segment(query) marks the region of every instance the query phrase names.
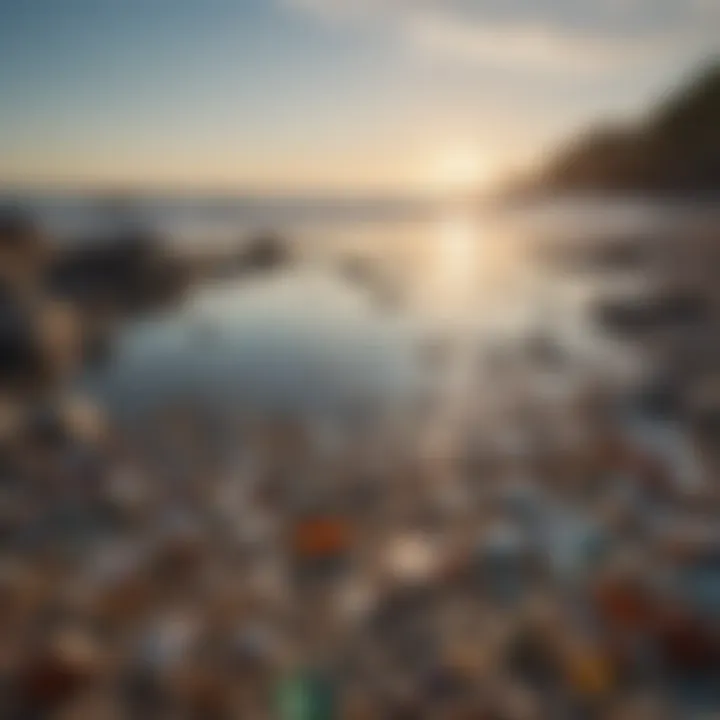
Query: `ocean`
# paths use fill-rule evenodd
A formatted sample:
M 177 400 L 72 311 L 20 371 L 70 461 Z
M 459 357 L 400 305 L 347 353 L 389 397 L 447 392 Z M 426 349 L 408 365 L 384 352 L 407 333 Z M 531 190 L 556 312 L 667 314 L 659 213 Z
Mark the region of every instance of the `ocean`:
M 543 251 L 554 242 L 575 243 L 666 230 L 669 222 L 680 223 L 697 209 L 628 200 L 543 202 L 513 209 L 468 201 L 424 202 L 416 200 L 300 198 L 148 197 L 118 204 L 85 195 L 28 196 L 21 200 L 59 243 L 106 232 L 120 215 L 158 233 L 179 252 L 245 242 L 261 233 L 274 232 L 293 248 L 295 262 L 275 273 L 197 287 L 179 306 L 127 324 L 117 336 L 110 361 L 81 379 L 81 387 L 130 422 L 161 412 L 169 405 L 189 404 L 236 416 L 296 412 L 315 417 L 350 417 L 370 422 L 380 413 L 406 412 L 432 391 L 442 374 L 462 369 L 474 392 L 480 392 L 479 360 L 488 348 L 511 345 L 538 333 L 549 334 L 583 365 L 607 364 L 608 343 L 588 321 L 588 307 L 598 288 L 592 278 L 561 275 L 545 261 Z

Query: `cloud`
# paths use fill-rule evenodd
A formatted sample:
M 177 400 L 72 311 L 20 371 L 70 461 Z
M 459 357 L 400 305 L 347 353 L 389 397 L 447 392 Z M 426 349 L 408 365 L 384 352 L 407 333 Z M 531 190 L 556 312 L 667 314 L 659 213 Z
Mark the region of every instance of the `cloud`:
M 679 50 L 700 52 L 713 50 L 720 27 L 716 24 L 717 0 L 689 0 L 688 4 L 658 0 L 615 0 L 611 3 L 583 3 L 577 0 L 473 0 L 295 0 L 284 0 L 286 5 L 324 21 L 362 28 L 374 28 L 390 33 L 393 42 L 426 58 L 472 65 L 555 73 L 595 73 L 612 72 L 624 67 L 653 63 Z
M 554 72 L 599 72 L 613 70 L 632 62 L 649 61 L 671 44 L 671 39 L 666 37 L 635 39 L 602 36 L 578 31 L 568 31 L 541 24 L 523 24 L 492 27 L 478 24 L 467 24 L 452 18 L 426 16 L 414 18 L 403 30 L 405 39 L 412 47 L 438 57 L 467 63 L 516 69 L 531 68 L 537 71 Z

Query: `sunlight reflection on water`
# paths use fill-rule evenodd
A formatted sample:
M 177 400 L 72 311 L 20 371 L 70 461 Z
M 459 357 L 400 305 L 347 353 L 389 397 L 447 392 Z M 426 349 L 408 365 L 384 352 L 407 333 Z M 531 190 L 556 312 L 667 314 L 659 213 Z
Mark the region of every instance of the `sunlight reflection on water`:
M 251 412 L 264 408 L 297 408 L 309 412 L 347 407 L 387 406 L 404 402 L 415 390 L 423 346 L 438 342 L 443 348 L 444 413 L 461 416 L 477 366 L 478 348 L 489 338 L 520 337 L 558 297 L 557 308 L 566 306 L 557 286 L 532 259 L 532 231 L 467 208 L 426 220 L 366 222 L 300 228 L 291 240 L 298 252 L 298 263 L 277 274 L 204 288 L 176 311 L 129 328 L 121 337 L 112 366 L 92 378 L 92 388 L 115 404 L 144 411 L 173 397 L 199 397 L 213 405 L 241 406 Z M 348 258 L 359 260 L 370 276 L 350 280 L 343 268 Z M 551 321 L 560 328 L 564 320 L 555 312 Z

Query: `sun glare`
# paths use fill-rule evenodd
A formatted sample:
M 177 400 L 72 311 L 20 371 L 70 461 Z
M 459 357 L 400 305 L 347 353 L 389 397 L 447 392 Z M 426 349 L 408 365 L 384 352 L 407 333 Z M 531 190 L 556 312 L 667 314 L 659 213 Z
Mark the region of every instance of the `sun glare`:
M 439 190 L 449 192 L 469 192 L 481 190 L 489 184 L 492 174 L 490 165 L 478 149 L 469 145 L 444 151 L 437 159 L 431 172 L 431 181 Z

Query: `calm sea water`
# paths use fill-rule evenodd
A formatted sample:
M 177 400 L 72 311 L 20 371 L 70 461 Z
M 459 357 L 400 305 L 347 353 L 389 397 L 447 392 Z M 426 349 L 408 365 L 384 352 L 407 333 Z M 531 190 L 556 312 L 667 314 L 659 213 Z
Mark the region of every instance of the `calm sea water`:
M 598 362 L 598 348 L 603 342 L 587 323 L 586 306 L 595 289 L 586 279 L 561 278 L 538 261 L 544 244 L 565 238 L 581 243 L 592 237 L 651 231 L 683 213 L 642 203 L 553 203 L 511 212 L 478 208 L 469 203 L 425 205 L 411 202 L 351 201 L 212 200 L 188 199 L 148 200 L 138 207 L 138 219 L 162 232 L 179 250 L 242 240 L 264 230 L 278 231 L 295 249 L 298 262 L 278 273 L 199 288 L 175 310 L 126 327 L 118 338 L 110 365 L 84 379 L 83 385 L 126 418 L 145 416 L 170 404 L 199 404 L 236 415 L 291 411 L 321 416 L 343 414 L 364 417 L 412 404 L 437 370 L 438 356 L 446 367 L 474 376 L 477 356 L 494 343 L 509 343 L 534 332 L 549 332 L 586 362 Z M 108 216 L 85 198 L 36 198 L 35 210 L 46 226 L 61 239 L 99 230 Z M 347 268 L 362 266 L 360 277 Z

